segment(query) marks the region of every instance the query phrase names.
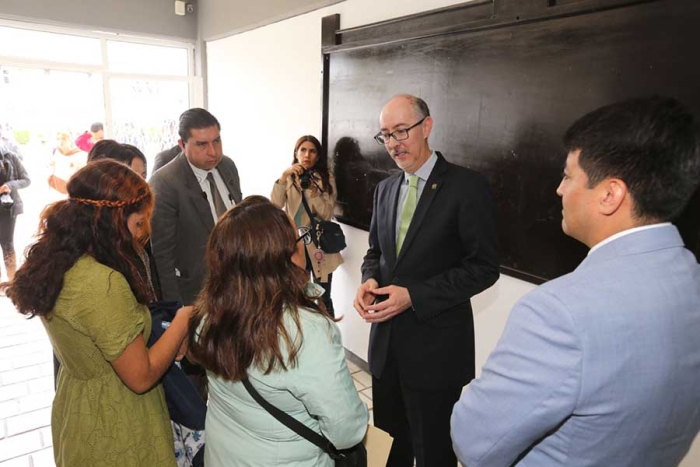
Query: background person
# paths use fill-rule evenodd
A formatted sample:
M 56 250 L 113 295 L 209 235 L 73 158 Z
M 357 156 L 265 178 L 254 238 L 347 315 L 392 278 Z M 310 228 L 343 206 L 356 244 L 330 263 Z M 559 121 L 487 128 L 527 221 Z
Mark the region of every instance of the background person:
M 20 313 L 31 317 L 40 316 L 62 365 L 52 412 L 52 430 L 55 460 L 59 466 L 174 466 L 173 440 L 169 417 L 162 389 L 158 381 L 175 357 L 185 338 L 191 313 L 191 307 L 181 309 L 161 338 L 148 350 L 145 343 L 151 331 L 151 318 L 146 304 L 152 299 L 152 292 L 145 279 L 146 272 L 139 255 L 148 236 L 153 197 L 146 182 L 128 167 L 113 160 L 93 162 L 77 172 L 67 185 L 69 198 L 52 204 L 43 211 L 37 242 L 29 248 L 26 261 L 6 291 Z
M 79 149 L 73 142 L 69 133 L 65 132 L 60 132 L 57 136 L 58 146 L 53 150 L 50 165 L 51 174 L 48 180 L 49 186 L 58 193 L 63 195 L 67 194 L 67 190 L 66 185 L 71 176 L 85 165 L 87 161 L 87 153 Z
M 182 150 L 179 145 L 175 145 L 169 149 L 157 153 L 155 157 L 153 166 L 152 173 L 154 173 L 161 168 L 166 165 L 182 152 Z
M 21 151 L 20 147 L 15 138 L 11 130 L 10 124 L 0 122 L 0 152 L 11 153 L 15 155 L 21 162 L 23 159 L 23 155 Z
M 75 141 L 75 145 L 80 149 L 85 152 L 89 152 L 96 143 L 104 138 L 104 130 L 102 122 L 96 122 L 91 125 L 89 132 L 87 131 L 80 135 Z
M 654 97 L 628 100 L 598 109 L 576 120 L 563 139 L 568 152 L 563 178 L 556 192 L 562 199 L 562 231 L 590 248 L 589 254 L 574 272 L 546 283 L 523 297 L 511 312 L 502 337 L 485 364 L 481 377 L 468 385 L 452 416 L 452 440 L 462 464 L 475 467 L 507 466 L 568 467 L 591 466 L 641 467 L 676 466 L 683 460 L 700 428 L 700 266 L 670 221 L 680 214 L 700 182 L 700 130 L 697 119 L 682 105 L 673 99 Z
M 241 201 L 240 181 L 235 162 L 223 155 L 219 121 L 210 113 L 202 108 L 194 108 L 186 111 L 180 116 L 178 133 L 180 137 L 179 143 L 182 151 L 173 161 L 153 174 L 149 181 L 156 196 L 153 218 L 152 248 L 161 283 L 164 300 L 172 300 L 191 305 L 200 291 L 205 273 L 204 258 L 207 240 L 219 216 L 234 204 Z
M 297 227 L 303 227 L 310 228 L 311 224 L 308 214 L 301 201 L 303 193 L 312 213 L 321 220 L 331 220 L 337 195 L 337 191 L 334 176 L 328 171 L 327 155 L 321 144 L 314 136 L 307 135 L 299 138 L 296 142 L 291 166 L 284 171 L 279 179 L 275 182 L 271 196 L 271 201 L 276 205 L 284 209 L 293 219 Z M 314 281 L 322 286 L 324 290 L 322 298 L 328 312 L 334 317 L 334 310 L 331 293 L 332 272 L 344 261 L 339 253 L 325 253 L 311 241 L 306 246 L 305 252 L 307 263 L 307 267 L 312 273 Z M 310 182 L 307 188 L 303 189 L 298 178 L 305 172 L 309 172 L 311 176 Z
M 144 179 L 147 177 L 147 161 L 145 155 L 136 147 L 129 144 L 125 144 L 112 140 L 101 140 L 95 144 L 88 154 L 87 159 L 88 162 L 104 159 L 111 159 L 122 163 L 130 167 Z
M 288 215 L 261 196 L 249 197 L 224 214 L 213 230 L 207 249 L 207 276 L 203 290 L 198 299 L 189 342 L 192 356 L 207 369 L 210 396 L 206 422 L 207 432 L 205 463 L 208 467 L 237 466 L 286 466 L 331 467 L 335 463 L 327 454 L 277 421 L 249 395 L 240 380 L 247 377 L 263 398 L 317 432 L 321 432 L 339 449 L 349 448 L 361 442 L 367 428 L 368 412 L 358 395 L 347 367 L 339 330 L 333 320 L 314 303 L 319 287 L 308 281 L 302 240 L 296 239 L 296 229 Z
M 2 250 L 8 281 L 13 281 L 16 269 L 16 257 L 14 245 L 14 237 L 16 217 L 23 212 L 23 203 L 18 190 L 29 186 L 30 180 L 26 171 L 18 156 L 13 153 L 0 149 L 0 246 Z M 2 195 L 9 195 L 9 198 L 2 198 Z

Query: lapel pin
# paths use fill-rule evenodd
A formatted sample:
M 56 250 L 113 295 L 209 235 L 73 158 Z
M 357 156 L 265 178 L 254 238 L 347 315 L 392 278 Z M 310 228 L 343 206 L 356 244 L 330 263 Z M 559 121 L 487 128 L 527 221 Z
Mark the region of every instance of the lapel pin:
M 431 187 L 432 190 L 436 190 L 437 188 L 437 183 L 433 183 Z

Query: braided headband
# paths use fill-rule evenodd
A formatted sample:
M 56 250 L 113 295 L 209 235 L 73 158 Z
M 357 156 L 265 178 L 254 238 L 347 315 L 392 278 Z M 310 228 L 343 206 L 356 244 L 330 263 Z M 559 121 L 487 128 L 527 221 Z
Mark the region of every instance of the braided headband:
M 79 202 L 79 203 L 93 205 L 99 207 L 104 207 L 119 208 L 134 204 L 142 200 L 150 194 L 147 190 L 143 194 L 129 200 L 114 201 L 106 200 L 96 200 L 81 198 L 70 197 L 69 200 Z

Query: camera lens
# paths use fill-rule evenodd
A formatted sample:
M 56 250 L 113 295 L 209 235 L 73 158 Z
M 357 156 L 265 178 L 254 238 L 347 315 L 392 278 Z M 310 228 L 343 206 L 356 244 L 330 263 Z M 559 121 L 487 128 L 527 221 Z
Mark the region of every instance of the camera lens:
M 304 171 L 299 177 L 299 182 L 302 189 L 307 189 L 310 187 L 311 183 L 311 173 L 308 171 Z

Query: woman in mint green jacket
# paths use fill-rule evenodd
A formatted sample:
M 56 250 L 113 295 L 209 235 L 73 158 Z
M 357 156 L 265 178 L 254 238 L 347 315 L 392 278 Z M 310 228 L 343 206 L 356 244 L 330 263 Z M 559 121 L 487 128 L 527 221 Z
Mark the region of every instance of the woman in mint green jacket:
M 209 402 L 206 422 L 207 436 L 205 459 L 206 467 L 239 466 L 331 467 L 335 464 L 327 454 L 277 421 L 252 399 L 241 382 L 246 376 L 263 397 L 277 407 L 326 437 L 339 449 L 349 448 L 362 441 L 368 422 L 368 410 L 359 398 L 346 364 L 339 330 L 331 317 L 315 304 L 319 286 L 308 283 L 302 239 L 297 240 L 294 223 L 286 214 L 263 197 L 253 196 L 232 208 L 218 222 L 211 235 L 206 254 L 208 273 L 204 287 L 195 307 L 190 344 L 190 355 L 206 368 L 209 382 Z

